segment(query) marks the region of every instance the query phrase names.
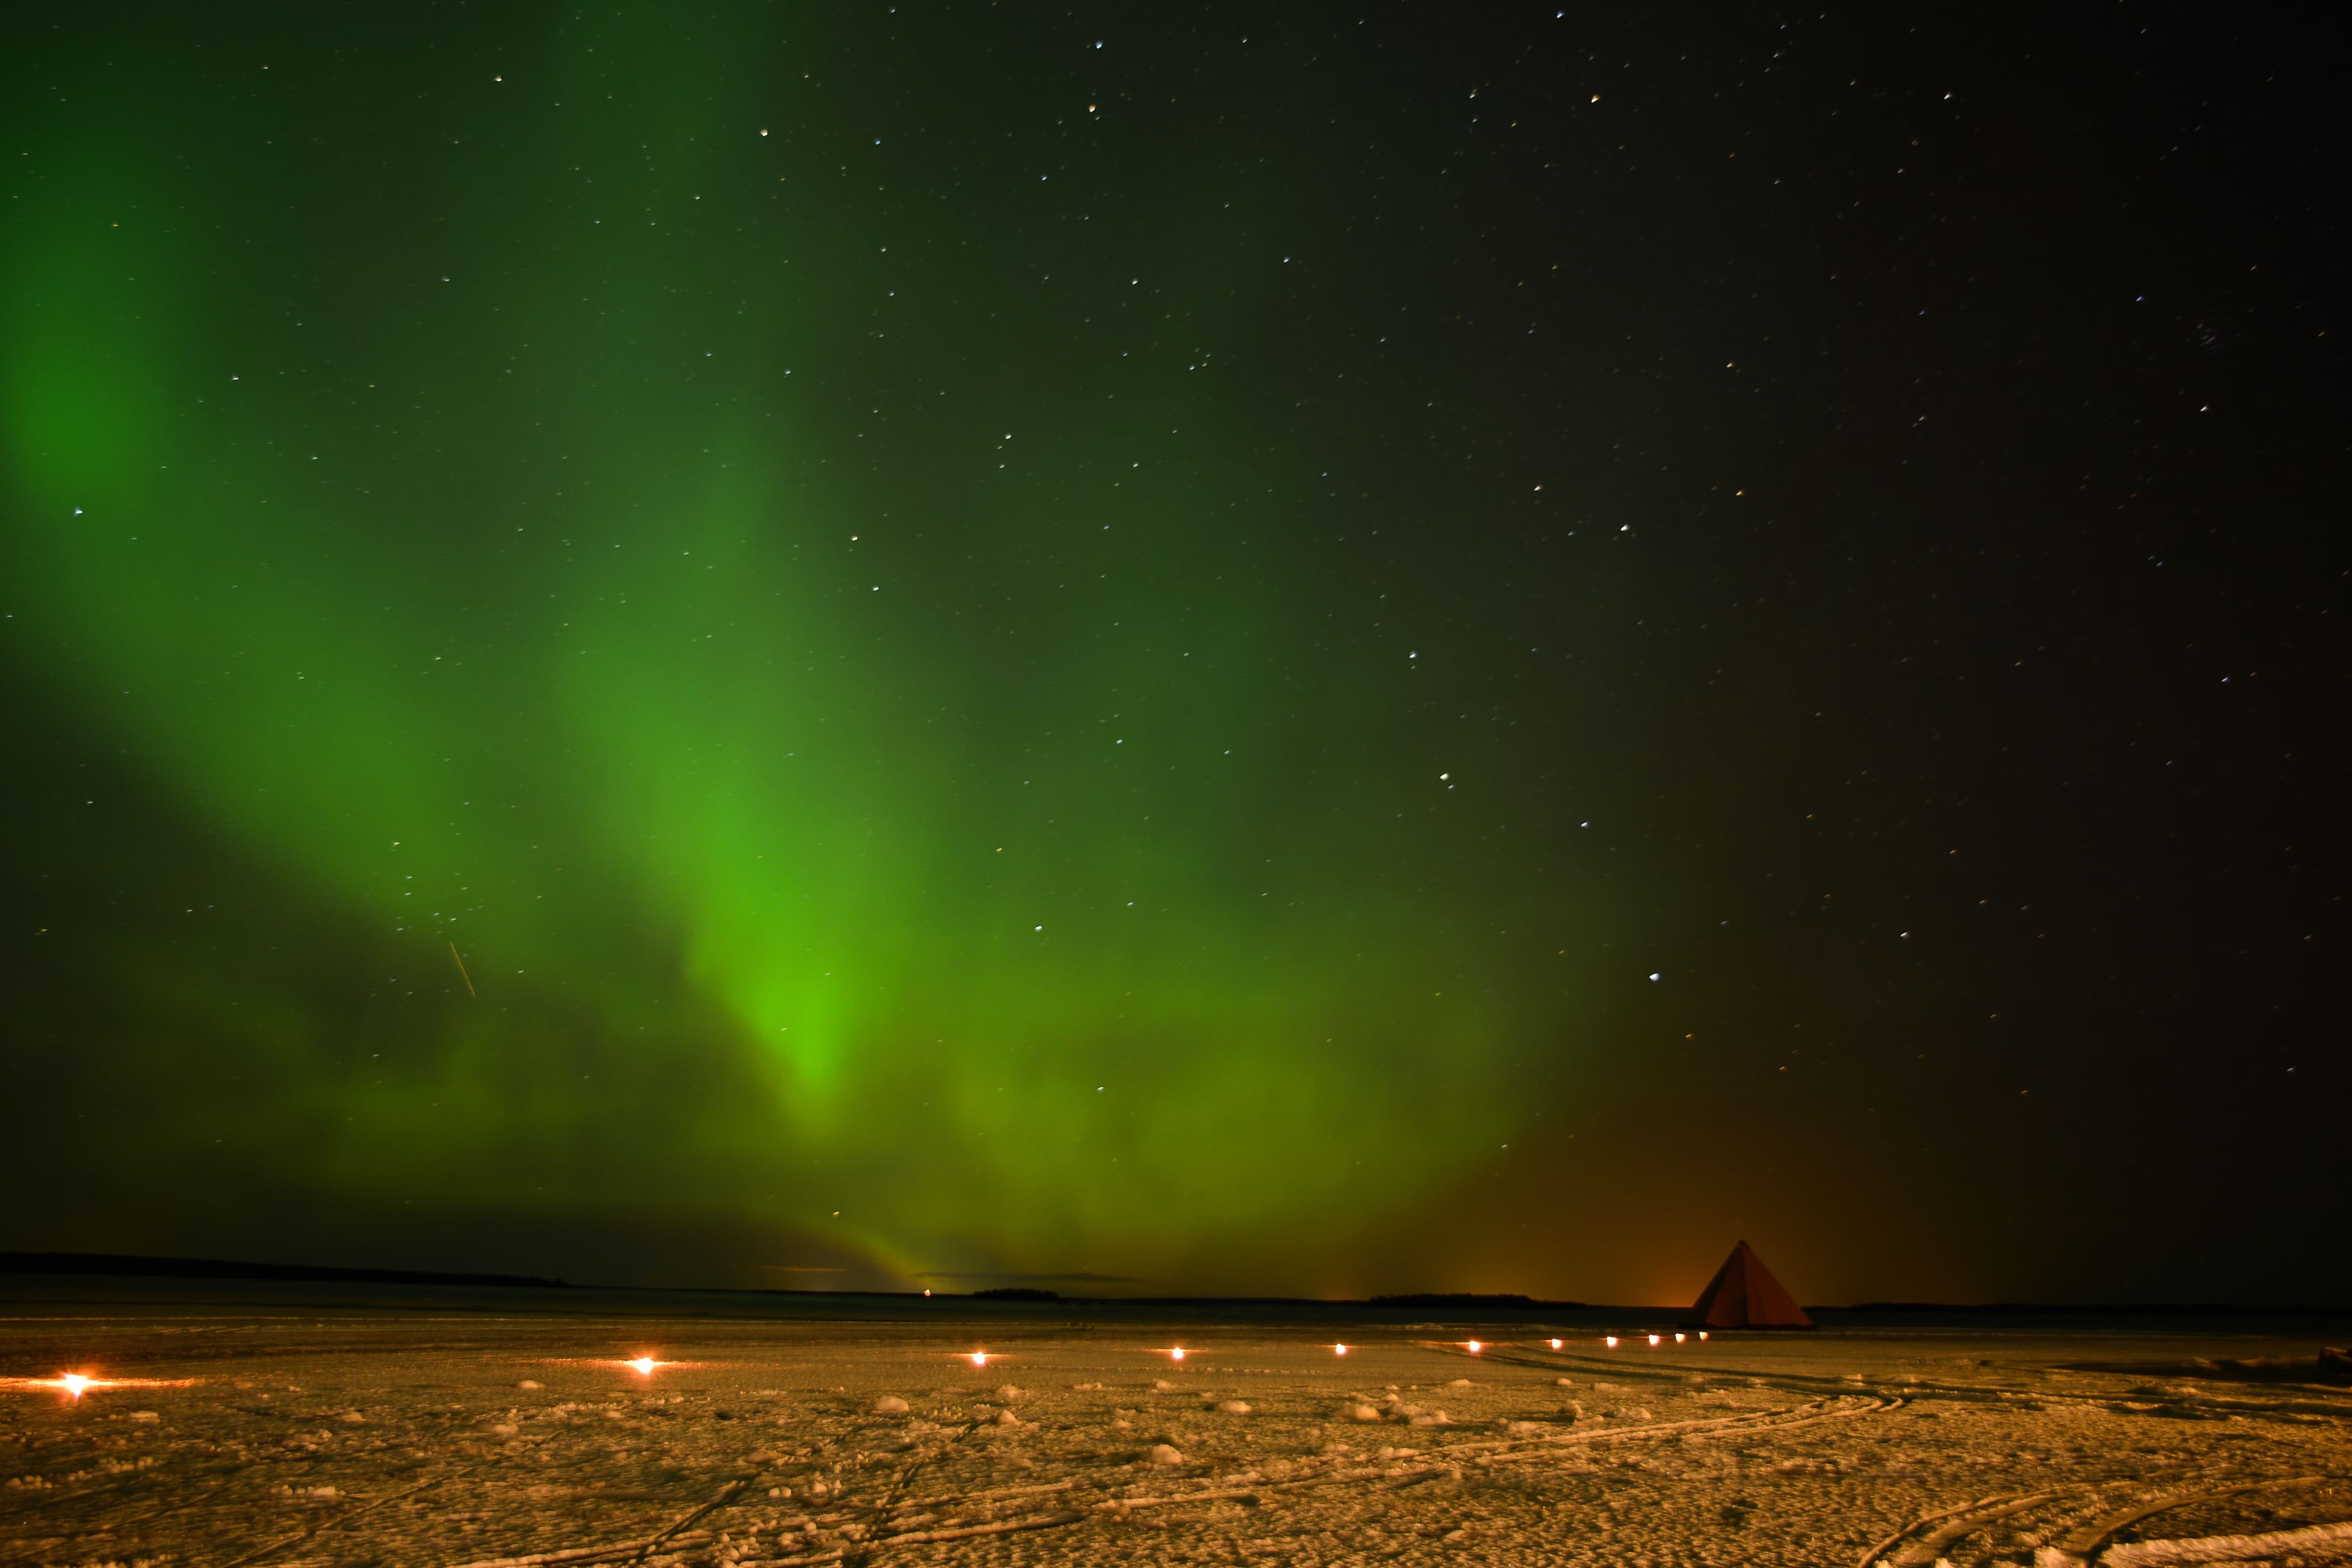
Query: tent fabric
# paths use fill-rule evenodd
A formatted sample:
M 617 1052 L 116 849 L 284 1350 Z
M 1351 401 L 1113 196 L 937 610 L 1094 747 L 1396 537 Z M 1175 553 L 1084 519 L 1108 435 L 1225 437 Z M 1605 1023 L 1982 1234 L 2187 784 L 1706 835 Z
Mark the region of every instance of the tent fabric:
M 1765 1267 L 1746 1241 L 1739 1241 L 1689 1312 L 1692 1326 L 1711 1329 L 1810 1329 L 1815 1326 L 1795 1300 Z

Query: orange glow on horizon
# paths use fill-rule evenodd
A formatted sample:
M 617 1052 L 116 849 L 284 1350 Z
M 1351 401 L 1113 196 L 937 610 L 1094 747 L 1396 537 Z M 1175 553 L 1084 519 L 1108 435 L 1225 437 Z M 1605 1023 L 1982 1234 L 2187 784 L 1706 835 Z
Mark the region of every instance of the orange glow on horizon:
M 642 1356 L 624 1363 L 642 1375 L 649 1375 L 659 1363 L 652 1357 Z

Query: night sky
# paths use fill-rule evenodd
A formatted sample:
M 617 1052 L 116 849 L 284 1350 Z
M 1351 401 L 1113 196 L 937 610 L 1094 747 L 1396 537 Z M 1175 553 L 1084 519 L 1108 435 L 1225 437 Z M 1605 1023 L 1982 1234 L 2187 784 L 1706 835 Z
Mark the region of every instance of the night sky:
M 0 1245 L 538 1272 L 619 1282 L 1348 1294 L 1422 1289 L 1685 1302 L 1743 1236 L 1802 1300 L 2342 1300 L 2347 847 L 2345 216 L 2335 40 L 2235 7 L 1663 8 L 645 5 L 69 8 L 20 19 L 0 65 Z

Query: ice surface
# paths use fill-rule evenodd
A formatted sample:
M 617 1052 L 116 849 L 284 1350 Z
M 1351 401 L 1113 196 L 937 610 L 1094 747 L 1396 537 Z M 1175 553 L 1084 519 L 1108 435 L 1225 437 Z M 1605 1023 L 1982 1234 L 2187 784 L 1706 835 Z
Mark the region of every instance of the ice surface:
M 1071 1325 L 1066 1307 L 1051 1323 L 974 1324 L 403 1312 L 23 1313 L 0 1323 L 0 1372 L 31 1379 L 74 1369 L 146 1381 L 68 1400 L 51 1388 L 0 1392 L 0 1560 L 79 1568 L 117 1564 L 334 1568 L 343 1564 L 779 1568 L 801 1563 L 1932 1563 L 2197 1560 L 2166 1542 L 2252 1537 L 2317 1565 L 2351 1552 L 2351 1393 L 2290 1384 L 2233 1384 L 2079 1368 L 2203 1357 L 2310 1352 L 2309 1346 L 2128 1335 L 1862 1331 L 1603 1352 L 1591 1335 L 1555 1353 L 1544 1339 L 1485 1324 L 1475 1381 L 1464 1378 L 1465 1331 L 1346 1324 L 1347 1359 L 1331 1356 L 1329 1324 Z M 1608 1420 L 1583 1420 L 1561 1386 L 1595 1386 Z M 1158 1375 L 1179 1332 L 1190 1353 L 1183 1384 Z M 973 1342 L 991 1346 L 985 1373 L 962 1354 Z M 640 1374 L 624 1358 L 669 1363 Z

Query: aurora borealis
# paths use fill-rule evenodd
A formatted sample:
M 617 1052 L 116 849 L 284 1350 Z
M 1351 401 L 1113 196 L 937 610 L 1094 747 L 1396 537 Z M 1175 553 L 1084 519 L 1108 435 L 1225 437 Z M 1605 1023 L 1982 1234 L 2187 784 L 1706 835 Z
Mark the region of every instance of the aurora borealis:
M 2344 1264 L 2286 1257 L 2239 1200 L 2311 1179 L 2342 1071 L 2308 1035 L 2341 948 L 2341 740 L 2306 732 L 2343 675 L 2341 540 L 2314 524 L 2341 431 L 2308 253 L 2228 214 L 2284 188 L 2162 153 L 2197 41 L 2085 30 L 2046 64 L 1906 40 L 1900 23 L 1500 13 L 1438 37 L 1408 13 L 1009 13 L 996 7 L 504 7 L 439 13 L 77 16 L 6 66 L 7 197 L 0 239 L 0 664 L 12 742 L 8 1074 L 18 1087 L 9 1245 L 195 1252 L 798 1287 L 1086 1280 L 1120 1290 L 1489 1289 L 1676 1300 L 1748 1233 L 1805 1297 L 2154 1289 L 2139 1246 L 2195 1247 L 2208 1296 L 2340 1290 Z M 2043 75 L 2128 47 L 2160 53 L 2054 107 Z M 2231 1150 L 2222 1173 L 2147 1169 L 2148 1144 L 2189 1135 Z M 2074 165 L 2030 153 L 2077 113 L 2105 126 Z M 2273 131 L 2213 110 L 2204 136 L 2267 146 Z

